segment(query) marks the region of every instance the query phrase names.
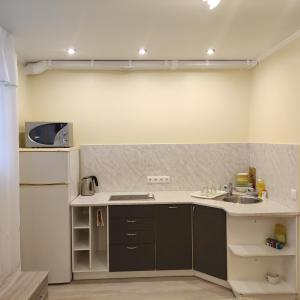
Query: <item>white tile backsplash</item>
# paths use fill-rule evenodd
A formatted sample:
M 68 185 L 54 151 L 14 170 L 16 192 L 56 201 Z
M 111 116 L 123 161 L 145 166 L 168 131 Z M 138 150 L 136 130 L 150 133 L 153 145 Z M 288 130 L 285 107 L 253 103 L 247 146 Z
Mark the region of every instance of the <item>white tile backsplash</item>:
M 198 190 L 202 187 L 211 183 L 221 185 L 234 181 L 234 177 L 237 172 L 247 172 L 249 166 L 257 167 L 257 177 L 265 180 L 271 201 L 276 201 L 293 208 L 298 209 L 298 202 L 290 200 L 290 190 L 295 187 L 298 191 L 299 165 L 299 145 L 256 144 L 230 143 L 227 144 L 151 144 L 129 145 L 83 145 L 80 150 L 81 162 L 81 176 L 96 175 L 99 179 L 101 191 L 110 192 L 122 191 L 126 192 L 180 190 Z M 154 176 L 167 175 L 171 177 L 171 183 L 165 184 L 147 184 L 147 176 Z
M 146 145 L 87 145 L 81 146 L 81 168 L 82 176 L 87 176 L 92 174 L 97 176 L 100 182 L 102 191 L 126 191 L 130 192 L 134 191 L 177 190 L 197 190 L 203 186 L 211 183 L 222 185 L 233 180 L 235 172 L 244 172 L 248 170 L 249 162 L 249 146 L 246 144 L 148 144 Z M 171 177 L 171 183 L 167 184 L 147 184 L 147 175 L 167 175 Z
M 299 161 L 300 145 L 270 144 L 249 144 L 250 156 L 250 164 L 256 167 L 257 171 L 257 178 L 260 178 L 264 179 L 269 195 L 270 199 L 295 209 L 298 209 L 298 202 L 291 200 L 291 189 L 297 189 L 299 194 Z

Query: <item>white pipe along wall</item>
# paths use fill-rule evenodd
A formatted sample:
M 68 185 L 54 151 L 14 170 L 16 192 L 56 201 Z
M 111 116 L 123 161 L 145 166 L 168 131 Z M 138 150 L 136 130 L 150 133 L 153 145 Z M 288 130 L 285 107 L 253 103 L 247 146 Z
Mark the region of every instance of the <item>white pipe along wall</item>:
M 46 60 L 32 63 L 28 63 L 25 67 L 25 75 L 37 75 L 49 70 L 55 70 L 59 69 L 66 70 L 120 70 L 126 71 L 163 70 L 194 70 L 217 69 L 223 70 L 230 69 L 250 69 L 256 66 L 257 61 L 253 60 L 118 60 L 77 60 Z

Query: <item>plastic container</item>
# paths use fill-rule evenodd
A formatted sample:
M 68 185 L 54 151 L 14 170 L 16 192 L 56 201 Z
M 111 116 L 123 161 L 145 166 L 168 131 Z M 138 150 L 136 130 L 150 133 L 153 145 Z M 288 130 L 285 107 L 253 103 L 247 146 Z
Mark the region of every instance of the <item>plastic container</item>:
M 236 176 L 236 187 L 248 187 L 249 183 L 249 174 L 247 173 L 237 173 Z

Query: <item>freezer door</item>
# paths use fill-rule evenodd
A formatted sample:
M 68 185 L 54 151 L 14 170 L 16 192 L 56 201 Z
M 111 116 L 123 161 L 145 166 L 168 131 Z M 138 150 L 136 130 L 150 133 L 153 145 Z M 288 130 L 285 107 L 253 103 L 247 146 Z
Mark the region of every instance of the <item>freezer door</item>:
M 70 182 L 69 167 L 69 152 L 20 152 L 20 184 L 48 184 L 59 183 L 66 183 Z
M 21 265 L 22 271 L 49 271 L 49 283 L 63 283 L 71 281 L 71 243 L 70 220 L 70 209 L 68 203 L 68 186 L 21 186 L 20 192 L 21 226 Z

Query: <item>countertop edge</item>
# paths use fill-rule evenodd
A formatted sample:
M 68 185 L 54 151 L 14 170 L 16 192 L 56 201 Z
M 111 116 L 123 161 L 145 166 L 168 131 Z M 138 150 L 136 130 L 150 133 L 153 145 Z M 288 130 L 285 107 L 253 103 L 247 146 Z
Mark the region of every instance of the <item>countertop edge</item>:
M 110 195 L 120 194 L 120 192 L 106 192 L 98 193 L 93 196 L 79 196 L 73 200 L 70 204 L 71 207 L 94 206 L 104 206 L 127 205 L 152 205 L 175 204 L 184 204 L 197 205 L 221 209 L 225 211 L 230 216 L 236 217 L 241 216 L 247 217 L 256 216 L 298 216 L 300 211 L 295 211 L 288 207 L 273 201 L 271 204 L 269 199 L 267 203 L 257 204 L 248 204 L 248 210 L 246 204 L 240 204 L 226 203 L 219 200 L 209 200 L 191 197 L 190 195 L 191 191 L 169 191 L 167 192 L 154 192 L 156 200 L 136 201 L 131 200 L 127 201 L 108 201 Z M 168 199 L 177 197 L 184 198 L 183 200 L 168 200 Z M 258 211 L 253 211 L 254 205 L 261 205 L 258 209 Z M 122 194 L 131 194 L 130 192 L 124 193 Z

